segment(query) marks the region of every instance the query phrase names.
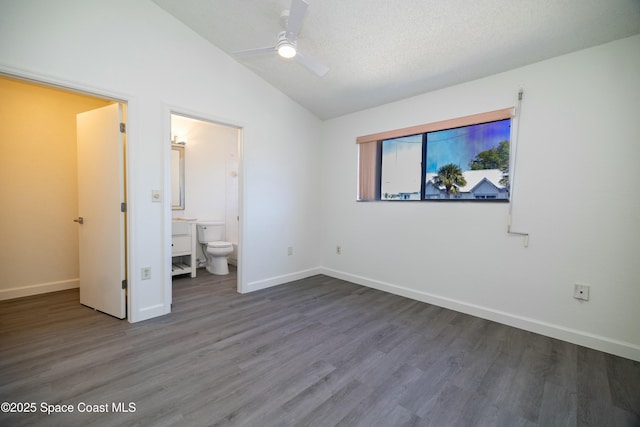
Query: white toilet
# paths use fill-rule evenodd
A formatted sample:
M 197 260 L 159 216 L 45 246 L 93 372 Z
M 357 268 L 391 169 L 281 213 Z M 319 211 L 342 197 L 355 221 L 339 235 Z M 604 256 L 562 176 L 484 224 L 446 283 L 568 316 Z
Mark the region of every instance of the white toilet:
M 233 251 L 233 246 L 231 242 L 223 241 L 225 226 L 224 222 L 207 221 L 207 222 L 197 222 L 197 235 L 207 262 L 206 268 L 208 272 L 217 275 L 224 275 L 229 274 L 228 261 L 228 257 Z

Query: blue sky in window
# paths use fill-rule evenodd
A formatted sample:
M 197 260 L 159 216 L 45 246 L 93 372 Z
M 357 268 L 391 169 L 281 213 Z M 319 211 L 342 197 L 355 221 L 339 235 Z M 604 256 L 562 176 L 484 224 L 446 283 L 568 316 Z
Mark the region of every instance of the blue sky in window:
M 436 173 L 440 167 L 452 163 L 457 165 L 463 170 L 469 170 L 469 162 L 479 153 L 494 147 L 498 146 L 499 142 L 510 139 L 510 119 L 499 121 L 428 133 L 427 138 L 427 173 Z

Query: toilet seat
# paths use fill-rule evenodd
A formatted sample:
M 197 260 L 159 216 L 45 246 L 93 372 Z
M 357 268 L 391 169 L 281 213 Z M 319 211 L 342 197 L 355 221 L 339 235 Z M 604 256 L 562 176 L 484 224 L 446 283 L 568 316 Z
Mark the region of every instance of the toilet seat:
M 213 242 L 209 242 L 207 245 L 208 247 L 213 248 L 232 248 L 233 246 L 234 245 L 230 242 L 222 241 L 217 241 Z

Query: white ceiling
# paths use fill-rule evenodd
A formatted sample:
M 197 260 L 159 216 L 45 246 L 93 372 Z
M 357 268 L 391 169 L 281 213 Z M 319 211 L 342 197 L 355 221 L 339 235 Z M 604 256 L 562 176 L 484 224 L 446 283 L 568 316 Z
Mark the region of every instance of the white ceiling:
M 504 71 L 567 53 L 640 33 L 640 0 L 332 0 L 308 0 L 309 5 L 298 42 L 298 50 L 315 58 L 329 67 L 330 71 L 321 79 L 296 62 L 281 60 L 275 53 L 237 60 L 322 119 L 331 118 Z M 282 11 L 290 7 L 290 0 L 152 0 L 196 32 L 227 53 L 248 49 L 275 45 L 281 27 L 279 17 Z

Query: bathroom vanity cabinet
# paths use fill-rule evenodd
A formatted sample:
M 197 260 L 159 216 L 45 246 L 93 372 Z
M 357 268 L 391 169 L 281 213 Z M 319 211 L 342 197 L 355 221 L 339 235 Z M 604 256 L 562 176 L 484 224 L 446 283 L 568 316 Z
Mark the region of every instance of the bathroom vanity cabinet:
M 196 243 L 197 237 L 195 233 L 195 222 L 191 221 L 172 221 L 172 276 L 188 274 L 192 277 L 196 277 Z

